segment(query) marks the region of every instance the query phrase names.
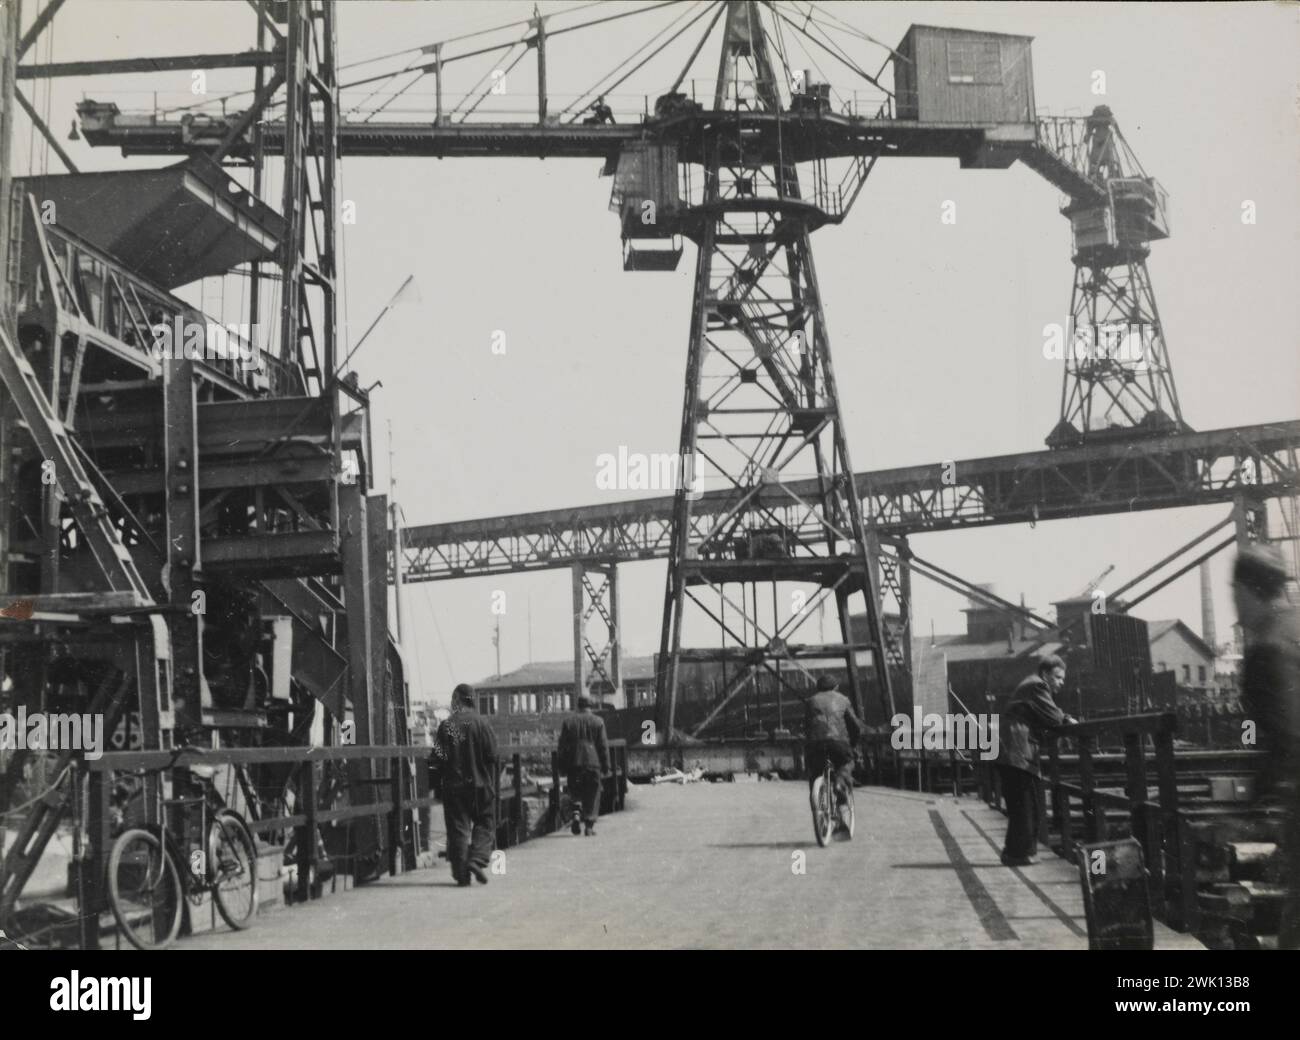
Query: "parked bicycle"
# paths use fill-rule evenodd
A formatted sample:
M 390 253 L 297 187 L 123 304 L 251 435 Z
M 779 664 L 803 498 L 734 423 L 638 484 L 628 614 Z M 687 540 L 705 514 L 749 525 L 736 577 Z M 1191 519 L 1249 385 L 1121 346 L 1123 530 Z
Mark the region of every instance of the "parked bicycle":
M 243 816 L 226 805 L 213 783 L 214 767 L 199 765 L 176 768 L 175 762 L 183 752 L 199 752 L 203 749 L 184 747 L 177 750 L 168 765 L 131 774 L 143 779 L 144 796 L 156 790 L 156 814 L 140 823 L 126 826 L 113 842 L 108 861 L 108 892 L 110 906 L 121 932 L 137 949 L 162 949 L 171 943 L 179 932 L 185 899 L 197 906 L 209 892 L 220 916 L 234 930 L 246 929 L 257 910 L 257 846 Z M 164 798 L 161 773 L 174 769 L 182 781 L 187 774 L 198 795 Z M 180 818 L 178 827 L 168 826 L 168 810 Z M 194 808 L 198 809 L 197 828 L 192 828 Z

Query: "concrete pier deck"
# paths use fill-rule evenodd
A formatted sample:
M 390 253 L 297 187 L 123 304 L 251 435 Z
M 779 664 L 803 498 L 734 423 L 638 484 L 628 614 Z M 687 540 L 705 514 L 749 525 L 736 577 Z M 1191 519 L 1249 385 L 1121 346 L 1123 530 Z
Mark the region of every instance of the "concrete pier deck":
M 246 932 L 220 930 L 181 941 L 179 949 L 500 948 L 728 948 L 1087 949 L 1087 935 L 1076 867 L 1045 852 L 1039 865 L 1010 869 L 998 863 L 1005 818 L 978 800 L 865 787 L 856 790 L 856 838 L 819 849 L 813 838 L 805 784 L 796 781 L 713 784 L 635 786 L 629 791 L 627 811 L 602 820 L 593 839 L 558 833 L 504 851 L 504 873 L 492 876 L 489 885 L 457 888 L 444 863 L 262 916 Z M 1202 948 L 1196 941 L 1157 924 L 1156 948 Z

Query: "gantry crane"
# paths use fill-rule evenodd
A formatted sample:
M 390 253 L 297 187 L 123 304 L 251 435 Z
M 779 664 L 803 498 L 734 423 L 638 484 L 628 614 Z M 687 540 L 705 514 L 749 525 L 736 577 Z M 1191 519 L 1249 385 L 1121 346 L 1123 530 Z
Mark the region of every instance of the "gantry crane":
M 620 217 L 626 270 L 643 271 L 675 268 L 687 238 L 698 247 L 678 453 L 681 467 L 710 490 L 708 518 L 697 517 L 686 480 L 675 494 L 658 679 L 659 729 L 665 740 L 676 736 L 682 675 L 696 662 L 721 662 L 727 678 L 694 728 L 702 733 L 736 696 L 767 674 L 787 688 L 809 659 L 840 659 L 862 710 L 866 654 L 882 709 L 892 715 L 895 682 L 909 667 L 908 549 L 904 538 L 882 546 L 874 537 L 851 466 L 811 248 L 812 231 L 844 219 L 878 159 L 889 156 L 955 157 L 967 168 L 1004 168 L 1021 159 L 1067 194 L 1075 234 L 1076 318 L 1104 325 L 1109 301 L 1127 318 L 1156 315 L 1144 264 L 1146 243 L 1165 235 L 1163 193 L 1136 165 L 1109 115 L 1101 110 L 1088 119 L 1038 120 L 1029 83 L 996 112 L 937 114 L 926 109 L 925 39 L 886 51 L 908 95 L 887 88 L 831 37 L 845 22 L 815 5 L 730 0 L 672 7 L 676 19 L 574 103 L 557 112 L 547 96 L 547 58 L 561 34 L 667 7 L 659 3 L 584 16 L 534 13 L 500 48 L 454 40 L 414 48 L 405 67 L 354 80 L 347 88 L 389 89 L 378 104 L 332 128 L 340 155 L 600 157 L 614 176 L 612 206 Z M 244 111 L 133 115 L 93 100 L 77 106 L 85 139 L 133 154 L 246 156 L 294 138 L 291 125 L 270 116 L 265 88 Z M 1168 428 L 1159 415 L 1181 422 L 1159 331 L 1154 390 L 1144 393 L 1124 363 L 1067 365 L 1061 419 L 1053 443 L 1071 443 L 1093 432 L 1095 390 L 1105 389 L 1131 429 Z M 477 109 L 492 91 L 488 76 L 451 109 L 444 104 L 444 81 L 450 65 L 486 53 L 501 60 L 492 77 L 509 72 L 530 52 L 537 67 L 536 119 L 495 119 Z M 601 99 L 694 27 L 697 41 L 676 78 L 658 80 L 660 92 L 639 119 L 616 121 Z M 1011 68 L 1012 38 L 952 31 L 945 53 L 947 83 L 978 87 Z M 840 98 L 794 66 L 786 34 L 848 69 L 877 92 L 871 105 Z M 402 122 L 381 114 L 414 84 L 432 76 L 436 99 L 432 119 Z M 683 84 L 715 31 L 721 42 L 712 91 L 704 94 Z M 802 638 L 803 625 L 831 600 L 839 616 L 837 639 L 829 643 Z M 720 632 L 712 647 L 688 649 L 687 609 L 695 609 Z M 613 563 L 595 552 L 575 565 L 575 598 L 594 591 L 585 574 Z M 851 601 L 860 596 L 865 624 L 853 630 Z M 303 142 L 318 151 L 328 135 Z

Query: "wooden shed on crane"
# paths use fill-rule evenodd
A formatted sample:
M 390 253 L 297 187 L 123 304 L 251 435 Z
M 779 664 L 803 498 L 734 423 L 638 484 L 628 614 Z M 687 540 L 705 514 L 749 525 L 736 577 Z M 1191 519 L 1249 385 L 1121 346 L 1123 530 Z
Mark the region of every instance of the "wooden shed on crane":
M 624 246 L 624 268 L 630 271 L 670 271 L 675 269 L 682 253 L 680 218 L 682 210 L 676 145 L 671 142 L 637 141 L 624 144 L 619 153 L 609 208 L 620 216 Z
M 972 123 L 1032 123 L 1035 119 L 1030 37 L 913 24 L 899 44 L 893 58 L 896 118 L 929 122 Z

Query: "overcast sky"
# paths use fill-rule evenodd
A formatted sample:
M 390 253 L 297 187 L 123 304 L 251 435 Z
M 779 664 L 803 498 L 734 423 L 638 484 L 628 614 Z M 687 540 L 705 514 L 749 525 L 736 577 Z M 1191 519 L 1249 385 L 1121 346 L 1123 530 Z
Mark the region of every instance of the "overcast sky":
M 608 451 L 676 451 L 691 296 L 692 247 L 675 274 L 623 273 L 617 224 L 597 160 L 381 159 L 346 160 L 341 195 L 356 204 L 357 224 L 345 228 L 344 314 L 353 343 L 407 276 L 414 273 L 422 300 L 393 310 L 357 356 L 363 385 L 383 380 L 374 397 L 378 490 L 387 488 L 386 426 L 392 424 L 399 501 L 412 525 L 633 497 L 596 487 L 596 456 Z M 1142 164 L 1170 193 L 1172 238 L 1154 245 L 1149 263 L 1185 418 L 1197 430 L 1291 419 L 1300 415 L 1296 328 L 1298 166 L 1297 6 L 1277 4 L 834 4 L 834 14 L 881 41 L 896 44 L 912 22 L 1030 35 L 1039 113 L 1078 114 L 1108 103 Z M 955 159 L 880 162 L 846 224 L 817 233 L 814 246 L 854 466 L 862 470 L 1040 449 L 1058 415 L 1062 364 L 1042 358 L 1042 326 L 1065 320 L 1071 287 L 1070 234 L 1054 189 L 1021 164 L 1005 171 L 961 170 Z M 1124 581 L 1227 513 L 1221 506 L 918 536 L 914 550 L 942 566 L 1038 608 L 1076 593 L 1110 564 Z M 415 699 L 447 700 L 451 684 L 494 672 L 492 592 L 506 592 L 501 661 L 506 671 L 528 660 L 530 600 L 534 659 L 570 656 L 570 574 L 558 572 L 407 587 L 407 649 Z M 32 59 L 50 61 L 247 49 L 255 41 L 253 12 L 241 3 L 123 3 L 71 0 Z M 343 64 L 528 16 L 531 3 L 342 3 L 339 40 Z M 552 40 L 548 74 L 553 111 L 682 13 L 669 9 Z M 69 80 L 33 93 L 62 139 L 81 96 L 115 101 L 126 111 L 188 93 L 189 73 Z M 665 564 L 650 562 L 623 567 L 624 652 L 648 653 L 657 648 Z M 962 598 L 919 581 L 914 588 L 916 634 L 960 631 Z M 1182 617 L 1201 629 L 1195 572 L 1142 605 L 1145 618 Z M 654 95 L 667 88 L 702 30 L 702 22 L 624 91 Z M 64 143 L 83 170 L 160 165 L 169 160 L 129 160 L 81 142 Z M 60 166 L 22 123 L 15 134 L 15 172 Z M 509 75 L 507 96 L 492 103 L 533 107 L 535 64 L 530 54 Z M 1226 555 L 1213 564 L 1220 638 L 1232 624 Z M 447 97 L 462 95 L 491 65 L 448 69 Z M 210 93 L 249 86 L 251 72 L 212 72 Z M 874 72 L 885 52 L 846 36 L 849 52 Z M 828 80 L 850 91 L 869 87 L 823 59 Z M 402 105 L 433 108 L 428 79 Z M 1257 224 L 1239 219 L 1246 199 L 1256 204 Z M 956 224 L 939 220 L 944 202 L 956 202 Z M 1106 95 L 1092 93 L 1095 71 L 1105 72 Z M 716 63 L 716 32 L 699 67 Z M 504 355 L 491 352 L 496 330 L 506 333 Z M 542 3 L 543 13 L 576 6 Z

